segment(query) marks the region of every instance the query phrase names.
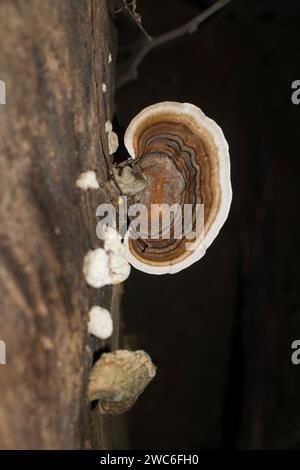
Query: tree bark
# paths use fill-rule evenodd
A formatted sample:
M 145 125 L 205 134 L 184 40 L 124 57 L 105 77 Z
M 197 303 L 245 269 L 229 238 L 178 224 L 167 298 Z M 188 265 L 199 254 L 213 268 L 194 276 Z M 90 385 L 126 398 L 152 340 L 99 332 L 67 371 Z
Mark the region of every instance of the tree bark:
M 105 120 L 111 119 L 114 82 L 115 37 L 106 0 L 2 0 L 0 11 L 1 50 L 0 59 L 0 79 L 6 83 L 6 104 L 0 106 L 0 338 L 6 343 L 7 365 L 0 365 L 0 449 L 51 449 L 122 446 L 121 442 L 110 444 L 110 430 L 106 436 L 106 423 L 96 410 L 91 411 L 86 399 L 88 374 L 95 351 L 102 347 L 109 349 L 118 347 L 118 324 L 120 288 L 107 287 L 100 291 L 87 287 L 82 274 L 82 261 L 88 250 L 101 245 L 96 236 L 96 207 L 103 202 L 109 202 L 105 187 L 108 176 L 105 158 L 108 154 Z M 87 318 L 89 309 L 94 303 L 111 309 L 115 326 L 114 335 L 106 345 L 87 337 Z M 100 190 L 81 191 L 74 186 L 80 172 L 95 169 L 101 186 Z M 120 420 L 113 418 L 109 421 L 109 427 L 123 428 Z M 101 90 L 104 82 L 107 88 L 106 94 Z

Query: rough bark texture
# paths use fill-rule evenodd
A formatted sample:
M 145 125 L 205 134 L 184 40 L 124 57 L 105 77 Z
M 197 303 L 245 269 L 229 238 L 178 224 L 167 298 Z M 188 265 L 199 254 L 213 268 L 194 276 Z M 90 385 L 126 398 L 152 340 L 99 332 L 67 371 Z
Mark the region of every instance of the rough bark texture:
M 89 249 L 100 245 L 95 232 L 97 220 L 95 216 L 96 206 L 108 199 L 103 184 L 107 181 L 107 169 L 104 156 L 108 149 L 104 122 L 111 117 L 111 101 L 113 94 L 114 47 L 107 2 L 103 0 L 29 0 L 25 1 L 3 0 L 0 11 L 1 48 L 0 61 L 0 78 L 7 83 L 7 104 L 0 107 L 0 259 L 0 339 L 5 341 L 7 349 L 7 365 L 0 368 L 0 448 L 52 448 L 111 447 L 109 435 L 105 435 L 106 425 L 94 409 L 91 415 L 86 402 L 86 390 L 88 373 L 95 350 L 102 346 L 109 349 L 118 345 L 118 314 L 120 289 L 109 287 L 99 292 L 86 286 L 82 273 L 82 259 Z M 112 310 L 116 328 L 110 343 L 102 345 L 95 340 L 87 340 L 87 316 L 89 308 L 96 302 Z M 98 191 L 82 192 L 73 185 L 80 172 L 91 169 L 96 170 L 102 188 Z M 116 425 L 113 417 L 108 424 L 111 431 Z M 102 94 L 102 83 L 106 84 L 107 92 Z M 112 53 L 112 64 L 107 58 Z M 113 440 L 118 440 L 117 430 Z M 123 426 L 117 422 L 118 429 Z

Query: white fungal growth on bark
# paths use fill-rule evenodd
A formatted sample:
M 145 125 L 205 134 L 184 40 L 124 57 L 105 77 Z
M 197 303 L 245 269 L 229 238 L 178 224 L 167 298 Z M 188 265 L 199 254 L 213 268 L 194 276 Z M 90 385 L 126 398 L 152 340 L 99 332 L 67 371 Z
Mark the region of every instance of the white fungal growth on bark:
M 102 234 L 104 241 L 104 247 L 107 252 L 112 252 L 116 254 L 122 254 L 124 253 L 124 249 L 123 245 L 121 241 L 121 237 L 116 229 L 110 226 L 106 225 L 105 224 L 102 228 Z
M 117 134 L 111 129 L 113 129 L 111 121 L 107 120 L 105 124 L 105 129 L 108 136 L 108 142 L 109 154 L 111 155 L 115 153 L 117 151 L 119 143 Z
M 112 56 L 110 52 L 108 58 L 108 63 L 110 64 L 112 61 Z
M 94 306 L 89 310 L 89 315 L 88 332 L 93 335 L 101 339 L 107 339 L 112 335 L 113 331 L 113 325 L 112 318 L 110 312 L 106 309 L 99 306 Z
M 88 171 L 81 173 L 77 180 L 76 181 L 76 186 L 81 189 L 83 190 L 92 189 L 99 189 L 99 183 L 98 183 L 95 171 Z
M 108 256 L 106 252 L 103 248 L 98 248 L 88 252 L 84 259 L 83 267 L 83 271 L 87 284 L 94 288 L 98 288 L 102 287 L 107 284 L 110 284 L 110 278 L 109 263 Z
M 105 93 L 106 93 L 107 89 L 107 87 L 105 83 L 102 83 L 102 92 Z
M 119 145 L 118 137 L 116 133 L 115 132 L 111 132 L 110 134 L 109 132 L 108 139 L 109 153 L 110 155 L 114 154 L 117 150 Z
M 109 263 L 111 278 L 111 284 L 117 284 L 122 282 L 127 279 L 130 273 L 131 268 L 125 256 L 125 248 L 121 240 L 121 237 L 114 227 L 107 226 L 103 227 L 104 239 L 104 247 L 109 257 Z
M 103 228 L 104 248 L 98 248 L 88 252 L 84 259 L 83 268 L 83 272 L 87 283 L 94 288 L 99 288 L 109 284 L 118 284 L 126 280 L 130 273 L 130 266 L 125 257 L 125 249 L 122 243 L 121 238 L 117 231 L 113 227 L 104 226 Z
M 105 129 L 106 133 L 112 132 L 112 124 L 110 120 L 107 120 L 105 123 Z

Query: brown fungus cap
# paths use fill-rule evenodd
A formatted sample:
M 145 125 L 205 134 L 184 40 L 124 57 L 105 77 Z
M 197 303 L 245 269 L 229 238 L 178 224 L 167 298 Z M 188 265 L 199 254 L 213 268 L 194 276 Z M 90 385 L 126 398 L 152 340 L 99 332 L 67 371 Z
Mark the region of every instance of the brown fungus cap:
M 125 243 L 128 261 L 136 268 L 145 272 L 155 274 L 175 273 L 189 266 L 204 256 L 206 250 L 217 236 L 228 215 L 232 197 L 230 178 L 230 163 L 227 143 L 220 127 L 197 107 L 189 103 L 163 102 L 145 108 L 134 118 L 128 127 L 125 136 L 125 145 L 131 156 L 136 160 L 135 167 L 139 168 L 147 180 L 147 187 L 143 192 L 139 202 L 148 208 L 147 216 L 148 226 L 152 225 L 159 227 L 156 238 L 148 234 L 137 239 L 131 226 L 125 237 Z M 160 225 L 162 210 L 157 208 L 163 204 L 182 210 L 172 212 L 166 236 L 166 227 Z M 188 224 L 184 209 L 188 203 L 191 209 Z M 187 227 L 182 237 L 176 235 L 178 227 Z M 201 217 L 200 230 L 197 223 Z

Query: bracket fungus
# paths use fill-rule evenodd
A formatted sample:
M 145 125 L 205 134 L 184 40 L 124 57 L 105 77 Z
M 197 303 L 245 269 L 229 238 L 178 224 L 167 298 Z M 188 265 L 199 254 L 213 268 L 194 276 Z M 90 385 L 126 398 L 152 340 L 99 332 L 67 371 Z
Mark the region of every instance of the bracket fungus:
M 142 350 L 133 351 L 123 350 L 116 350 L 116 351 L 102 354 L 100 358 L 94 365 L 90 373 L 88 392 L 88 397 L 89 401 L 99 400 L 99 408 L 102 413 L 113 414 L 123 413 L 129 410 L 134 404 L 140 395 L 146 387 L 156 375 L 156 368 L 148 354 Z
M 220 127 L 197 107 L 189 103 L 163 102 L 145 108 L 132 120 L 126 131 L 124 140 L 135 169 L 140 170 L 148 182 L 140 197 L 139 202 L 147 207 L 147 223 L 153 223 L 153 214 L 149 206 L 167 204 L 170 208 L 173 204 L 182 208 L 189 204 L 191 208 L 191 221 L 188 233 L 184 232 L 181 238 L 175 236 L 176 229 L 175 214 L 170 221 L 170 237 L 164 238 L 160 229 L 158 237 L 134 237 L 130 226 L 124 241 L 128 261 L 136 268 L 147 273 L 156 274 L 175 273 L 189 266 L 204 256 L 206 251 L 218 234 L 228 215 L 232 197 L 228 144 Z M 203 207 L 201 230 L 194 230 L 199 217 L 198 206 Z M 185 225 L 183 210 L 179 216 L 181 226 Z M 154 218 L 160 218 L 159 212 Z

